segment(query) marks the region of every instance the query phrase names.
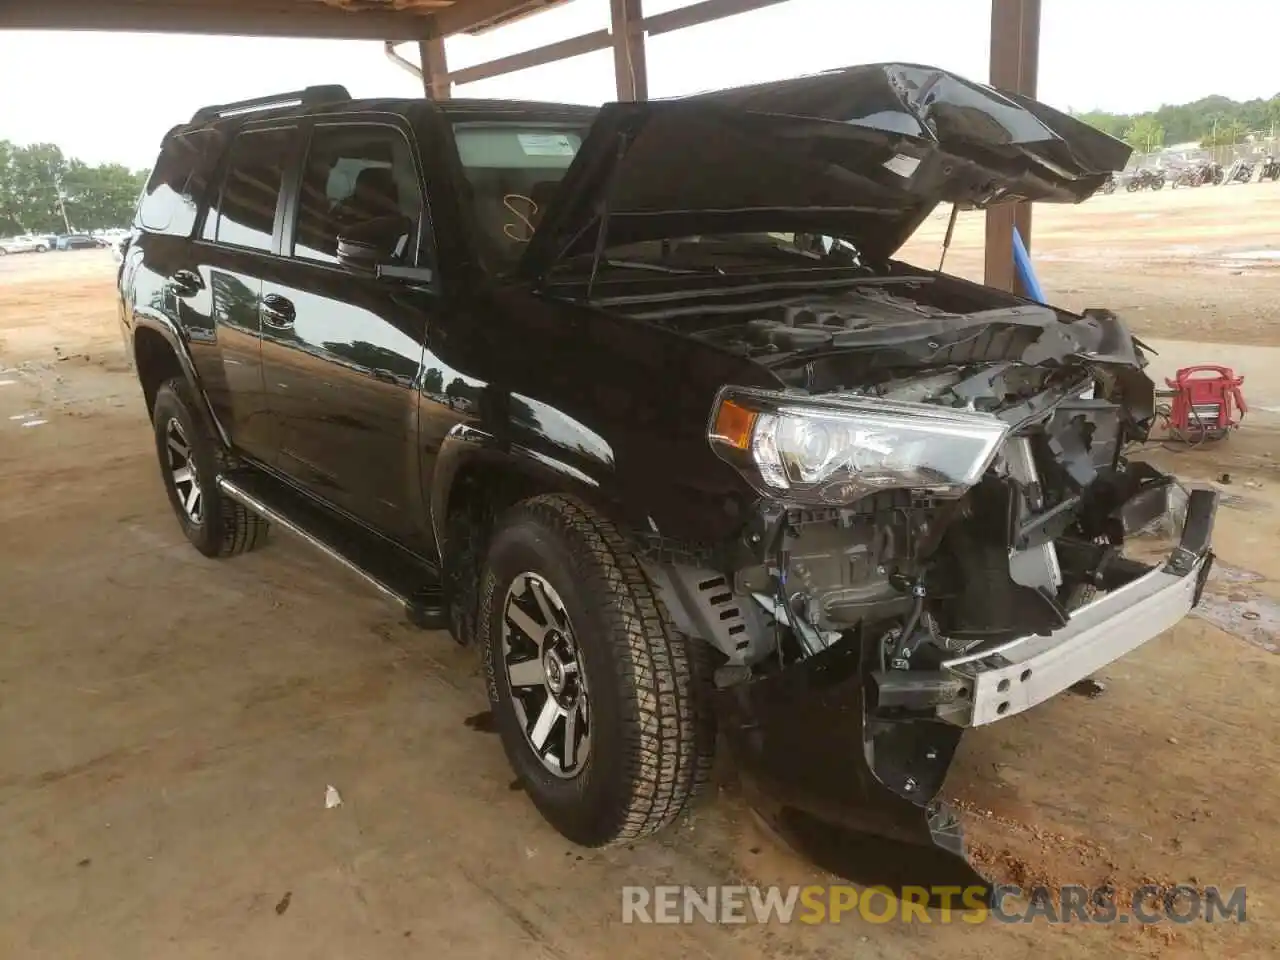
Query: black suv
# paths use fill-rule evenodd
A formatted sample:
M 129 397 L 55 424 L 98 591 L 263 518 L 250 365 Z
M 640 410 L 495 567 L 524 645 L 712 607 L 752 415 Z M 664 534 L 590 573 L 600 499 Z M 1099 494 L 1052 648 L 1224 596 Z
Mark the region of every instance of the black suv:
M 978 207 L 1010 199 L 1080 202 L 1125 166 L 1129 148 L 1044 105 L 922 66 L 885 64 L 664 102 L 584 107 L 487 101 L 351 100 L 340 86 L 206 108 L 166 135 L 119 272 L 120 320 L 140 378 L 170 501 L 189 540 L 211 558 L 257 548 L 271 523 L 297 533 L 403 604 L 412 620 L 482 649 L 495 723 L 511 763 L 536 806 L 568 839 L 592 846 L 640 837 L 673 822 L 708 776 L 718 730 L 762 811 L 792 840 L 849 873 L 891 882 L 923 855 L 949 875 L 962 846 L 955 818 L 933 801 L 963 730 L 1025 711 L 1164 630 L 1194 606 L 1209 566 L 1213 496 L 1193 493 L 1180 546 L 1154 568 L 1120 555 L 1123 539 L 1165 511 L 1171 479 L 1123 454 L 1151 425 L 1154 393 L 1140 348 L 1112 313 L 1073 314 L 892 258 L 939 203 Z

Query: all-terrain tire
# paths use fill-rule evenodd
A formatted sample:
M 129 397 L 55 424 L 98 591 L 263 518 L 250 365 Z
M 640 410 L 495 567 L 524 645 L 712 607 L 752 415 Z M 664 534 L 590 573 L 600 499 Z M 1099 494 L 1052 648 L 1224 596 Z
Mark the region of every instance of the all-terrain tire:
M 228 557 L 253 550 L 266 541 L 269 525 L 267 521 L 221 493 L 217 487 L 217 478 L 222 471 L 222 452 L 214 438 L 210 436 L 202 418 L 198 415 L 188 382 L 181 377 L 170 379 L 158 389 L 153 408 L 153 423 L 162 476 L 170 502 L 188 540 L 202 553 L 210 557 Z M 171 422 L 176 420 L 190 451 L 190 459 L 201 490 L 201 514 L 198 521 L 189 516 L 180 496 L 170 465 Z
M 616 525 L 575 498 L 547 494 L 517 504 L 497 523 L 480 585 L 478 626 L 492 711 L 508 760 L 538 810 L 565 838 L 585 846 L 597 847 L 646 837 L 675 822 L 710 778 L 715 740 L 708 650 L 675 629 L 632 547 Z M 503 643 L 507 591 L 517 576 L 531 572 L 545 579 L 558 594 L 572 628 L 590 696 L 590 751 L 582 768 L 570 778 L 550 772 L 534 752 L 514 708 Z

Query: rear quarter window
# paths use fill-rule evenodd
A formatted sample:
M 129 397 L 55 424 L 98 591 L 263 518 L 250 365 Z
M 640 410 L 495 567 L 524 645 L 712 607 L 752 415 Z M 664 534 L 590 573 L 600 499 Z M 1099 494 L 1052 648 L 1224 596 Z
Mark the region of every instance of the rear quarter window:
M 213 129 L 168 137 L 139 201 L 136 224 L 147 232 L 187 237 L 192 233 L 200 207 L 208 187 L 211 173 L 221 149 L 223 137 Z

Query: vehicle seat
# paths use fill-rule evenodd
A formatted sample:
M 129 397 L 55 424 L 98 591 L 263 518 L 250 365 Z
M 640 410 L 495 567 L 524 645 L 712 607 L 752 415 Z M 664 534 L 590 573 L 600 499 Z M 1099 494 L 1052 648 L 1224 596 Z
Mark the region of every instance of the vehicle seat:
M 399 191 L 392 170 L 388 167 L 366 167 L 357 175 L 351 195 L 340 202 L 335 210 L 335 219 L 341 227 L 346 227 L 381 217 L 400 214 Z

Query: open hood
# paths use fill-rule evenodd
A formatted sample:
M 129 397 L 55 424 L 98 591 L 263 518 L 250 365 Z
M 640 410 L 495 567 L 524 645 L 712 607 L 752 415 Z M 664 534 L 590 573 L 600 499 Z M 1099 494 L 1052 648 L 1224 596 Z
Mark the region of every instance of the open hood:
M 982 207 L 1010 199 L 1076 203 L 1090 197 L 1114 171 L 1123 170 L 1131 152 L 1129 146 L 1037 101 L 974 83 L 935 67 L 893 63 L 859 66 L 796 79 L 664 101 L 608 104 L 601 110 L 525 252 L 521 269 L 528 276 L 544 276 L 559 259 L 595 250 L 603 222 L 608 245 L 716 233 L 790 230 L 850 238 L 870 258 L 890 257 L 940 202 Z

